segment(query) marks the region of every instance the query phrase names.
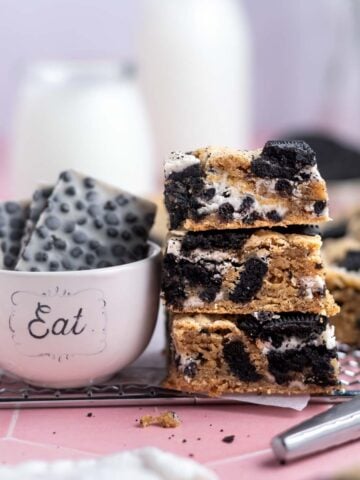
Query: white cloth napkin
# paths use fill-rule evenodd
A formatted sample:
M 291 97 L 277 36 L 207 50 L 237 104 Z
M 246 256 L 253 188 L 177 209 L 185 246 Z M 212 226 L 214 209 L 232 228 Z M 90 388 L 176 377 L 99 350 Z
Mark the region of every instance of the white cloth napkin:
M 191 459 L 183 458 L 151 447 L 132 451 L 127 451 L 103 458 L 76 461 L 68 460 L 62 460 L 53 462 L 33 461 L 14 466 L 0 466 L 0 480 L 217 480 L 217 476 L 211 471 Z

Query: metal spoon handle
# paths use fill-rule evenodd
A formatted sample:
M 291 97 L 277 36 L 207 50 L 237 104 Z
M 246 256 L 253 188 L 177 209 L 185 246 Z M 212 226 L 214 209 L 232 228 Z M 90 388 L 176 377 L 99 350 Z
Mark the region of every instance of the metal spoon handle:
M 336 405 L 327 411 L 316 416 L 278 435 L 272 439 L 271 444 L 275 456 L 281 461 L 285 461 L 295 459 L 304 456 L 342 444 L 346 442 L 360 438 L 360 398 L 356 398 L 348 402 Z

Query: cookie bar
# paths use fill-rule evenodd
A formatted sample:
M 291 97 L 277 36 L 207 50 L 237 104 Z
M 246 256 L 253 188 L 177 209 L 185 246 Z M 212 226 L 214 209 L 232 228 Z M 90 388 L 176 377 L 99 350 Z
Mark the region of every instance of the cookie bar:
M 171 229 L 199 230 L 224 229 L 314 224 L 328 220 L 328 197 L 325 183 L 318 171 L 315 154 L 311 148 L 303 141 L 268 141 L 262 149 L 251 151 L 212 147 L 204 148 L 187 153 L 173 152 L 165 163 L 165 202 L 169 215 Z
M 201 313 L 223 313 L 244 314 L 256 311 L 297 311 L 317 313 L 330 316 L 338 312 L 338 308 L 325 286 L 325 275 L 320 254 L 321 238 L 317 235 L 307 235 L 295 233 L 285 233 L 264 229 L 262 230 L 241 230 L 194 232 L 173 232 L 169 235 L 165 252 L 163 266 L 163 293 L 168 309 L 174 312 Z
M 9 201 L 0 204 L 0 243 L 1 247 L 0 254 L 0 269 L 13 269 L 17 261 L 21 248 L 26 222 L 29 212 L 29 206 L 28 202 L 21 202 Z
M 331 223 L 325 226 L 322 230 L 321 235 L 324 240 L 329 239 L 335 239 L 347 237 L 354 238 L 360 240 L 360 208 L 352 211 L 346 215 Z
M 62 172 L 56 185 L 47 199 L 45 209 L 38 215 L 36 208 L 36 224 L 16 266 L 16 270 L 29 271 L 77 270 L 106 267 L 123 264 L 144 258 L 147 252 L 147 238 L 154 219 L 155 205 L 150 202 L 137 198 L 123 191 L 72 171 Z
M 356 345 L 360 345 L 360 241 L 350 238 L 345 238 L 340 240 L 329 240 L 325 242 L 324 251 L 324 258 L 327 263 L 326 276 L 326 282 L 329 289 L 335 300 L 341 309 L 339 314 L 332 319 L 332 323 L 336 326 L 337 339 L 341 342 Z
M 170 356 L 169 375 L 165 382 L 166 387 L 184 391 L 206 393 L 214 396 L 228 393 L 259 393 L 274 394 L 323 393 L 333 390 L 338 383 L 338 364 L 334 333 L 334 328 L 330 326 L 327 318 L 323 316 L 293 312 L 277 314 L 266 312 L 259 312 L 249 315 L 185 315 L 175 314 L 170 319 L 169 331 L 170 339 Z
M 26 222 L 24 234 L 22 240 L 22 251 L 27 244 L 36 225 L 39 219 L 41 214 L 44 210 L 47 205 L 48 200 L 53 191 L 53 187 L 43 187 L 36 190 L 33 194 L 29 209 L 29 214 Z

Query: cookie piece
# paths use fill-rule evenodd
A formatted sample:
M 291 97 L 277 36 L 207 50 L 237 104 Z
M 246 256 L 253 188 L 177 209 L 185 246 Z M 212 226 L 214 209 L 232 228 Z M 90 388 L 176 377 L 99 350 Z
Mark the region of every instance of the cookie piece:
M 194 315 L 176 314 L 172 315 L 169 322 L 170 350 L 169 374 L 165 382 L 165 387 L 190 392 L 197 392 L 216 396 L 228 393 L 303 394 L 308 393 L 324 393 L 332 391 L 338 384 L 338 364 L 334 331 L 334 327 L 330 326 L 327 318 L 323 316 L 296 312 L 276 314 L 271 312 L 258 312 L 247 315 Z
M 66 171 L 61 174 L 56 185 L 46 201 L 46 206 L 36 221 L 39 209 L 34 207 L 33 220 L 36 224 L 16 266 L 17 271 L 54 271 L 92 269 L 124 264 L 144 258 L 147 252 L 147 238 L 154 219 L 156 207 L 150 202 L 133 196 L 128 193 L 73 171 Z
M 168 238 L 163 263 L 163 294 L 168 308 L 173 312 L 204 313 L 250 313 L 254 311 L 296 311 L 311 312 L 330 316 L 337 313 L 338 309 L 325 286 L 325 275 L 320 254 L 321 238 L 317 235 L 286 234 L 269 230 L 229 230 L 223 231 L 189 232 L 171 232 Z
M 324 244 L 323 252 L 326 265 L 326 282 L 329 289 L 335 300 L 340 307 L 340 311 L 332 320 L 336 328 L 337 337 L 340 342 L 355 345 L 360 345 L 360 241 L 349 237 L 335 240 L 327 240 Z
M 13 270 L 17 262 L 21 248 L 25 227 L 29 214 L 29 202 L 22 202 L 8 201 L 6 202 L 0 203 L 0 243 L 1 247 L 0 256 L 0 268 L 2 269 Z
M 246 151 L 224 148 L 211 147 L 199 149 L 189 153 L 173 152 L 165 163 L 165 202 L 169 215 L 171 229 L 198 230 L 246 228 L 312 224 L 317 224 L 328 220 L 328 197 L 325 183 L 318 171 L 315 154 L 304 141 L 271 141 L 266 143 L 262 150 Z

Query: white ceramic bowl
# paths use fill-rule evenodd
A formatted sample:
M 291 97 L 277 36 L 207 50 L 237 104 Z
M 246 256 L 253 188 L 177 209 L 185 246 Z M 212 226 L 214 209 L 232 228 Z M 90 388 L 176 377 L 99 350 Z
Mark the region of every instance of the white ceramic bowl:
M 146 259 L 120 266 L 85 271 L 44 273 L 0 271 L 0 368 L 32 384 L 57 388 L 83 386 L 95 383 L 110 376 L 135 360 L 143 351 L 149 342 L 155 326 L 159 303 L 160 265 L 160 247 L 150 241 L 149 253 Z

